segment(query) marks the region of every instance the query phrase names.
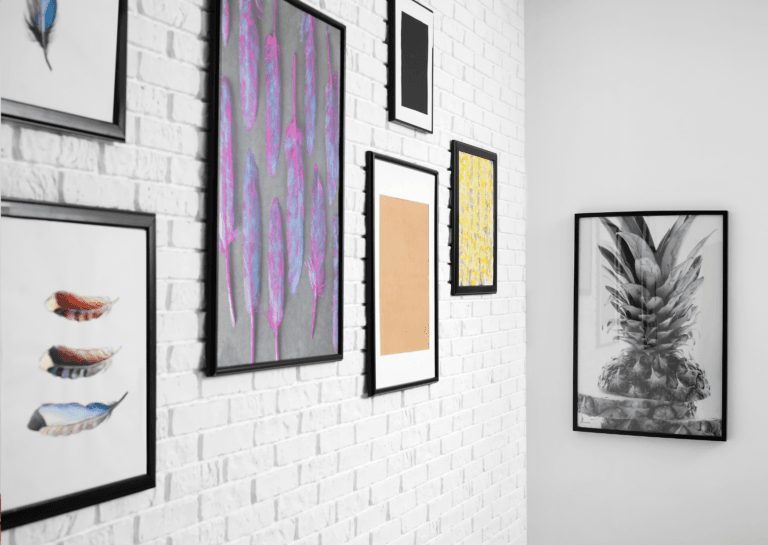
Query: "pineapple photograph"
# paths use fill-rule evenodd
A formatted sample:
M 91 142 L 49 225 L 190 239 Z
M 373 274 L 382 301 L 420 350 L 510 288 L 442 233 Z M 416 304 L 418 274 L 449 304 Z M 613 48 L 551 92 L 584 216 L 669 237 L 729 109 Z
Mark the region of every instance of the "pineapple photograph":
M 717 440 L 724 441 L 726 434 L 726 349 L 727 212 L 653 212 L 649 213 L 583 214 L 576 215 L 576 267 L 574 343 L 574 430 L 608 433 Z

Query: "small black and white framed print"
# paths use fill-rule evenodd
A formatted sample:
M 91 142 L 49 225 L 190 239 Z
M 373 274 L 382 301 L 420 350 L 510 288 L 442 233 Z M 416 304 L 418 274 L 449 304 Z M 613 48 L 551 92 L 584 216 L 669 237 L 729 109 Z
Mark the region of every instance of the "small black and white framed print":
M 575 269 L 573 430 L 577 431 L 721 441 L 726 441 L 727 371 L 727 287 L 728 213 L 724 211 L 577 213 L 575 231 Z M 599 264 L 590 258 L 599 254 Z
M 82 0 L 75 2 L 56 0 L 14 0 L 0 2 L 0 71 L 3 75 L 2 98 L 2 118 L 67 133 L 76 133 L 118 141 L 125 141 L 126 127 L 126 89 L 128 0 Z
M 495 153 L 457 141 L 452 141 L 452 246 L 451 295 L 469 295 L 492 294 L 497 292 L 497 202 L 498 198 L 497 177 L 498 159 Z
M 434 15 L 432 11 L 415 0 L 389 0 L 388 7 L 388 100 L 389 120 L 429 133 L 433 133 L 433 59 L 434 37 Z
M 4 200 L 0 225 L 0 334 L 2 341 L 0 396 L 0 477 L 2 481 L 2 523 L 5 530 L 155 487 L 156 351 L 155 215 L 151 214 Z
M 368 391 L 370 396 L 437 382 L 439 378 L 437 320 L 438 313 L 437 280 L 437 199 L 438 173 L 430 169 L 369 151 L 367 155 L 367 269 L 367 336 Z

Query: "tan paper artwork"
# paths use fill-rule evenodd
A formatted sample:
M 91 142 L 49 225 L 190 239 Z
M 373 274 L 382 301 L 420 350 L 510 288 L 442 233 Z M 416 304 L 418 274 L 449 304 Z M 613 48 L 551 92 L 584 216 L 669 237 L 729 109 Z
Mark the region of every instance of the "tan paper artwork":
M 380 250 L 378 263 L 380 276 L 380 313 L 381 355 L 387 355 L 425 350 L 429 350 L 429 205 L 387 196 L 380 196 Z

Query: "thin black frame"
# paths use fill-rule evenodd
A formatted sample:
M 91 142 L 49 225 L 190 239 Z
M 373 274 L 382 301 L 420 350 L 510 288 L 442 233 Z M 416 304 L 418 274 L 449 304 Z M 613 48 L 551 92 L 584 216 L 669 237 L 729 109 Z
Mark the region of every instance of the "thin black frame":
M 687 211 L 646 211 L 624 212 L 594 213 L 575 214 L 574 300 L 573 331 L 574 335 L 573 340 L 573 431 L 595 433 L 695 440 L 722 442 L 727 441 L 727 348 L 728 297 L 728 211 L 720 210 L 691 210 Z M 722 433 L 721 437 L 711 436 L 682 435 L 647 432 L 587 428 L 578 426 L 578 314 L 579 284 L 579 220 L 586 218 L 632 216 L 640 215 L 645 216 L 657 216 L 686 215 L 684 214 L 699 215 L 722 216 L 723 226 L 723 262 L 722 281 L 723 287 L 722 342 Z
M 207 195 L 207 232 L 206 236 L 208 251 L 206 286 L 205 290 L 209 310 L 206 320 L 206 331 L 207 339 L 205 372 L 208 377 L 228 375 L 262 370 L 343 360 L 344 346 L 343 332 L 344 270 L 344 202 L 345 148 L 345 110 L 346 26 L 314 8 L 298 0 L 273 0 L 286 2 L 340 31 L 339 99 L 339 184 L 337 197 L 339 205 L 339 288 L 338 353 L 324 356 L 314 356 L 258 363 L 252 363 L 221 367 L 217 365 L 217 359 L 218 299 L 217 295 L 218 273 L 217 231 L 218 227 L 219 139 L 219 76 L 221 28 L 221 0 L 214 0 L 210 14 L 211 28 L 217 30 L 211 32 L 210 51 L 209 96 L 213 97 L 209 106 L 209 126 L 215 128 L 209 131 L 208 169 L 209 181 Z
M 452 222 L 451 249 L 451 296 L 490 294 L 495 294 L 498 290 L 498 221 L 497 217 L 498 203 L 498 158 L 497 154 L 469 144 L 454 140 L 451 144 L 451 178 L 452 182 L 451 195 L 452 206 L 451 215 Z M 460 194 L 459 163 L 459 152 L 462 152 L 489 160 L 493 165 L 493 266 L 493 284 L 489 286 L 459 286 L 459 243 L 460 207 L 458 206 Z
M 0 208 L 2 217 L 9 217 L 127 228 L 145 230 L 147 237 L 147 270 L 146 274 L 147 290 L 147 412 L 146 418 L 147 442 L 147 473 L 142 475 L 7 511 L 3 511 L 1 516 L 3 530 L 9 529 L 94 505 L 156 487 L 156 268 L 156 219 L 154 214 L 111 210 L 10 199 L 4 199 Z
M 435 170 L 375 152 L 366 151 L 366 276 L 366 346 L 367 390 L 369 396 L 374 396 L 439 382 L 439 333 L 438 329 L 439 315 L 439 276 L 438 253 L 439 249 L 438 236 L 439 213 L 437 209 L 438 203 L 439 174 Z M 376 221 L 374 210 L 375 163 L 376 159 L 429 174 L 434 176 L 434 195 L 435 199 L 434 222 L 434 278 L 435 348 L 434 377 L 427 379 L 381 388 L 376 387 L 376 353 L 375 330 L 376 318 L 375 277 L 374 232 L 376 228 Z
M 2 118 L 35 128 L 52 130 L 63 133 L 100 138 L 112 141 L 126 142 L 126 108 L 128 25 L 128 0 L 119 0 L 115 78 L 115 90 L 112 122 L 107 122 L 28 104 L 8 99 L 2 99 Z
M 388 120 L 416 130 L 430 134 L 434 133 L 434 39 L 432 44 L 430 53 L 432 69 L 432 84 L 430 87 L 430 98 L 431 110 L 429 115 L 430 119 L 430 128 L 428 129 L 402 120 L 398 118 L 398 106 L 396 98 L 397 72 L 397 57 L 394 45 L 395 44 L 397 28 L 396 21 L 396 7 L 397 2 L 405 1 L 412 2 L 422 7 L 433 14 L 433 20 L 431 26 L 434 37 L 434 11 L 417 0 L 388 0 L 388 32 L 387 36 L 388 54 L 388 80 L 387 84 L 388 92 Z

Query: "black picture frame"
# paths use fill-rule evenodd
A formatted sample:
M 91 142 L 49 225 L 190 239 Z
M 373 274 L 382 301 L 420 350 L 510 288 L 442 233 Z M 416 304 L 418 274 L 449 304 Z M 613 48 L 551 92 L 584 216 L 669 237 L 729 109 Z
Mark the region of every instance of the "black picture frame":
M 60 133 L 92 137 L 117 142 L 126 142 L 127 55 L 128 43 L 128 0 L 119 0 L 117 36 L 113 117 L 112 122 L 107 122 L 7 99 L 1 99 L 2 119 L 39 129 L 51 130 Z
M 451 196 L 452 207 L 451 212 L 452 227 L 451 240 L 451 295 L 455 296 L 470 295 L 495 294 L 498 290 L 498 157 L 496 153 L 468 144 L 453 139 L 451 146 L 451 177 L 452 181 Z M 461 209 L 459 205 L 461 184 L 459 160 L 461 152 L 489 160 L 493 165 L 493 281 L 492 285 L 470 286 L 460 286 L 459 280 L 460 272 L 460 231 Z
M 8 217 L 126 228 L 145 231 L 147 239 L 146 270 L 147 296 L 146 303 L 147 319 L 147 357 L 146 380 L 147 408 L 146 421 L 147 461 L 146 474 L 49 500 L 2 512 L 2 527 L 6 530 L 150 489 L 156 487 L 156 291 L 156 220 L 154 214 L 111 210 L 88 207 L 41 203 L 22 200 L 4 199 L 0 208 L 2 217 Z
M 378 287 L 375 281 L 375 269 L 376 265 L 374 232 L 378 229 L 374 200 L 376 180 L 375 161 L 384 161 L 434 176 L 434 196 L 435 208 L 433 230 L 434 228 L 434 312 L 436 329 L 439 322 L 438 252 L 439 248 L 438 237 L 438 178 L 440 174 L 435 170 L 373 151 L 366 151 L 366 158 L 366 286 L 366 346 L 367 392 L 370 397 L 435 383 L 439 381 L 439 336 L 436 330 L 434 336 L 434 377 L 380 388 L 376 379 L 376 311 L 378 302 L 376 296 Z
M 405 107 L 398 103 L 396 91 L 400 82 L 398 71 L 399 64 L 396 48 L 398 27 L 397 14 L 402 4 L 412 4 L 425 10 L 431 14 L 431 20 L 428 26 L 434 36 L 434 11 L 423 4 L 414 0 L 388 0 L 388 32 L 387 36 L 388 52 L 388 120 L 425 133 L 432 134 L 434 130 L 434 41 L 429 45 L 428 61 L 431 66 L 428 71 L 430 82 L 428 91 L 429 95 L 429 109 L 428 113 L 429 123 L 420 124 L 403 119 L 403 111 Z
M 574 246 L 575 250 L 574 259 L 573 362 L 573 414 L 572 427 L 573 431 L 580 432 L 636 436 L 723 442 L 727 441 L 727 416 L 728 364 L 727 360 L 728 332 L 728 210 L 675 210 L 673 211 L 648 211 L 585 213 L 575 214 Z M 722 366 L 721 435 L 689 435 L 628 430 L 606 429 L 579 426 L 579 289 L 580 223 L 582 219 L 601 218 L 614 218 L 630 216 L 683 216 L 683 215 L 706 216 L 720 216 L 722 220 L 723 237 L 722 248 L 722 348 L 721 356 Z
M 334 354 L 287 359 L 269 362 L 249 363 L 220 367 L 217 362 L 218 300 L 217 292 L 218 278 L 218 257 L 217 246 L 219 194 L 218 190 L 219 168 L 219 142 L 220 52 L 221 48 L 222 0 L 214 0 L 210 14 L 211 24 L 210 47 L 209 95 L 211 99 L 209 110 L 209 126 L 213 128 L 209 133 L 208 146 L 209 155 L 208 172 L 210 182 L 207 193 L 207 217 L 212 218 L 207 225 L 206 239 L 209 249 L 206 265 L 207 274 L 205 289 L 209 312 L 206 321 L 206 333 L 207 337 L 205 374 L 209 377 L 224 376 L 262 370 L 339 361 L 343 360 L 344 344 L 344 248 L 345 110 L 346 49 L 346 26 L 326 14 L 299 0 L 273 0 L 288 4 L 337 29 L 340 34 L 339 90 L 339 177 L 337 198 L 339 205 L 338 215 L 339 225 L 339 268 L 338 351 Z M 230 23 L 239 19 L 230 5 Z M 259 67 L 259 79 L 263 78 L 264 62 Z M 267 208 L 262 202 L 262 216 Z M 329 283 L 326 276 L 326 290 Z M 318 119 L 321 114 L 318 110 Z

